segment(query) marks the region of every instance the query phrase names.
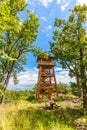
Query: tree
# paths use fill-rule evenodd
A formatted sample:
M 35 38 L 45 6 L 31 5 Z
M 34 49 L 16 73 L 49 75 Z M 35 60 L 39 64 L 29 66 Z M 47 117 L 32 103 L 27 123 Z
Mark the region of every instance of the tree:
M 77 5 L 79 6 L 75 6 L 73 10 L 71 10 L 71 14 L 68 19 L 69 20 L 64 20 L 57 18 L 55 20 L 55 25 L 54 25 L 56 28 L 54 32 L 53 40 L 54 41 L 50 42 L 51 53 L 55 56 L 54 57 L 58 63 L 59 62 L 60 62 L 63 68 L 68 68 L 70 71 L 71 74 L 72 72 L 74 77 L 78 76 L 80 81 L 81 86 L 83 91 L 83 107 L 86 108 L 87 108 L 87 32 L 85 24 L 86 26 L 87 24 L 87 6 L 85 5 L 81 6 Z
M 3 90 L 5 91 L 7 88 L 9 80 L 13 72 L 13 76 L 15 73 L 15 79 L 16 77 L 16 73 L 17 73 L 24 70 L 23 65 L 26 64 L 26 60 L 27 60 L 26 56 L 27 52 L 32 52 L 36 55 L 45 53 L 39 48 L 34 46 L 33 42 L 35 41 L 38 34 L 39 21 L 36 15 L 37 14 L 32 13 L 28 10 L 26 10 L 26 5 L 27 7 L 25 0 L 1 0 L 0 3 L 0 82 L 3 82 Z M 23 17 L 21 18 L 23 10 L 24 11 L 25 11 L 27 15 L 25 21 L 24 19 L 22 23 L 21 20 Z

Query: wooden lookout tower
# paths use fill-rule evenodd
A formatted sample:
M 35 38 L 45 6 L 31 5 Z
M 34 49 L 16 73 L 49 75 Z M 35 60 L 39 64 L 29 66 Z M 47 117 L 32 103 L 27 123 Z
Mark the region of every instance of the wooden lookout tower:
M 42 58 L 37 58 L 38 66 L 37 67 L 39 70 L 38 78 L 37 89 L 37 94 L 36 95 L 37 99 L 39 99 L 41 95 L 47 95 L 50 100 L 52 96 L 53 91 L 54 92 L 56 92 L 56 96 L 58 97 L 58 91 L 57 87 L 55 74 L 54 69 L 55 64 L 53 60 L 53 57 L 49 57 L 47 60 Z

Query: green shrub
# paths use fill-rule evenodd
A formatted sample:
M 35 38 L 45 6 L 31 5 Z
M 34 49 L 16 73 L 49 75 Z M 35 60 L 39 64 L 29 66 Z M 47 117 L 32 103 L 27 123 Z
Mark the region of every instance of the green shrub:
M 72 93 L 73 94 L 77 96 L 78 96 L 78 85 L 75 83 L 71 82 L 70 85 Z
M 66 85 L 68 84 L 59 83 L 58 85 L 58 89 L 59 93 L 63 94 L 67 94 L 71 93 L 71 89 L 70 86 Z
M 30 90 L 19 91 L 13 90 L 7 90 L 5 94 L 5 102 L 12 102 L 18 100 L 26 100 L 31 94 L 30 95 Z

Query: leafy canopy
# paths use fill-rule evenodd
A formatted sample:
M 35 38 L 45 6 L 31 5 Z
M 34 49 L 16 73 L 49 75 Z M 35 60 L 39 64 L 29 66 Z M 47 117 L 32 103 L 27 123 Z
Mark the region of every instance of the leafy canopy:
M 24 70 L 24 69 L 23 65 L 26 64 L 27 56 L 26 58 L 27 52 L 31 52 L 35 54 L 33 55 L 38 55 L 39 52 L 39 55 L 43 53 L 44 55 L 44 52 L 40 48 L 35 46 L 33 43 L 36 39 L 38 35 L 39 23 L 39 21 L 35 13 L 31 13 L 30 11 L 26 9 L 27 5 L 25 0 L 1 0 L 0 3 L 0 82 L 4 81 L 5 86 L 7 85 L 11 76 L 12 76 L 13 74 L 16 80 L 16 73 L 20 72 L 20 71 Z M 23 14 L 24 10 L 26 14 L 26 18 L 24 20 L 23 15 Z
M 73 10 L 71 10 L 71 14 L 68 19 L 67 21 L 62 19 L 58 18 L 55 19 L 55 24 L 53 25 L 57 28 L 54 31 L 53 42 L 50 42 L 50 45 L 51 51 L 57 61 L 61 63 L 63 68 L 67 68 L 74 72 L 75 74 L 78 73 L 78 70 L 81 65 L 84 64 L 84 66 L 87 66 L 87 32 L 86 28 L 87 22 L 86 23 L 87 17 L 87 6 L 85 5 L 81 6 L 75 6 Z M 80 49 L 82 49 L 83 53 L 83 56 L 81 61 Z

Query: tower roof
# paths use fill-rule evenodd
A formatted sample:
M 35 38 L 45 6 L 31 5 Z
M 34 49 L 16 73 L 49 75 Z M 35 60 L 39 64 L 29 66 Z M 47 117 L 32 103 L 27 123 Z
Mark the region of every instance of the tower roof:
M 51 68 L 55 66 L 56 65 L 54 61 L 53 62 L 53 57 L 51 56 L 49 57 L 48 58 L 48 59 L 38 57 L 37 60 L 38 64 L 37 68 L 39 68 L 41 66 L 44 68 Z
M 51 56 L 49 56 L 48 59 L 39 57 L 37 57 L 37 62 L 42 61 L 53 61 L 53 57 Z

